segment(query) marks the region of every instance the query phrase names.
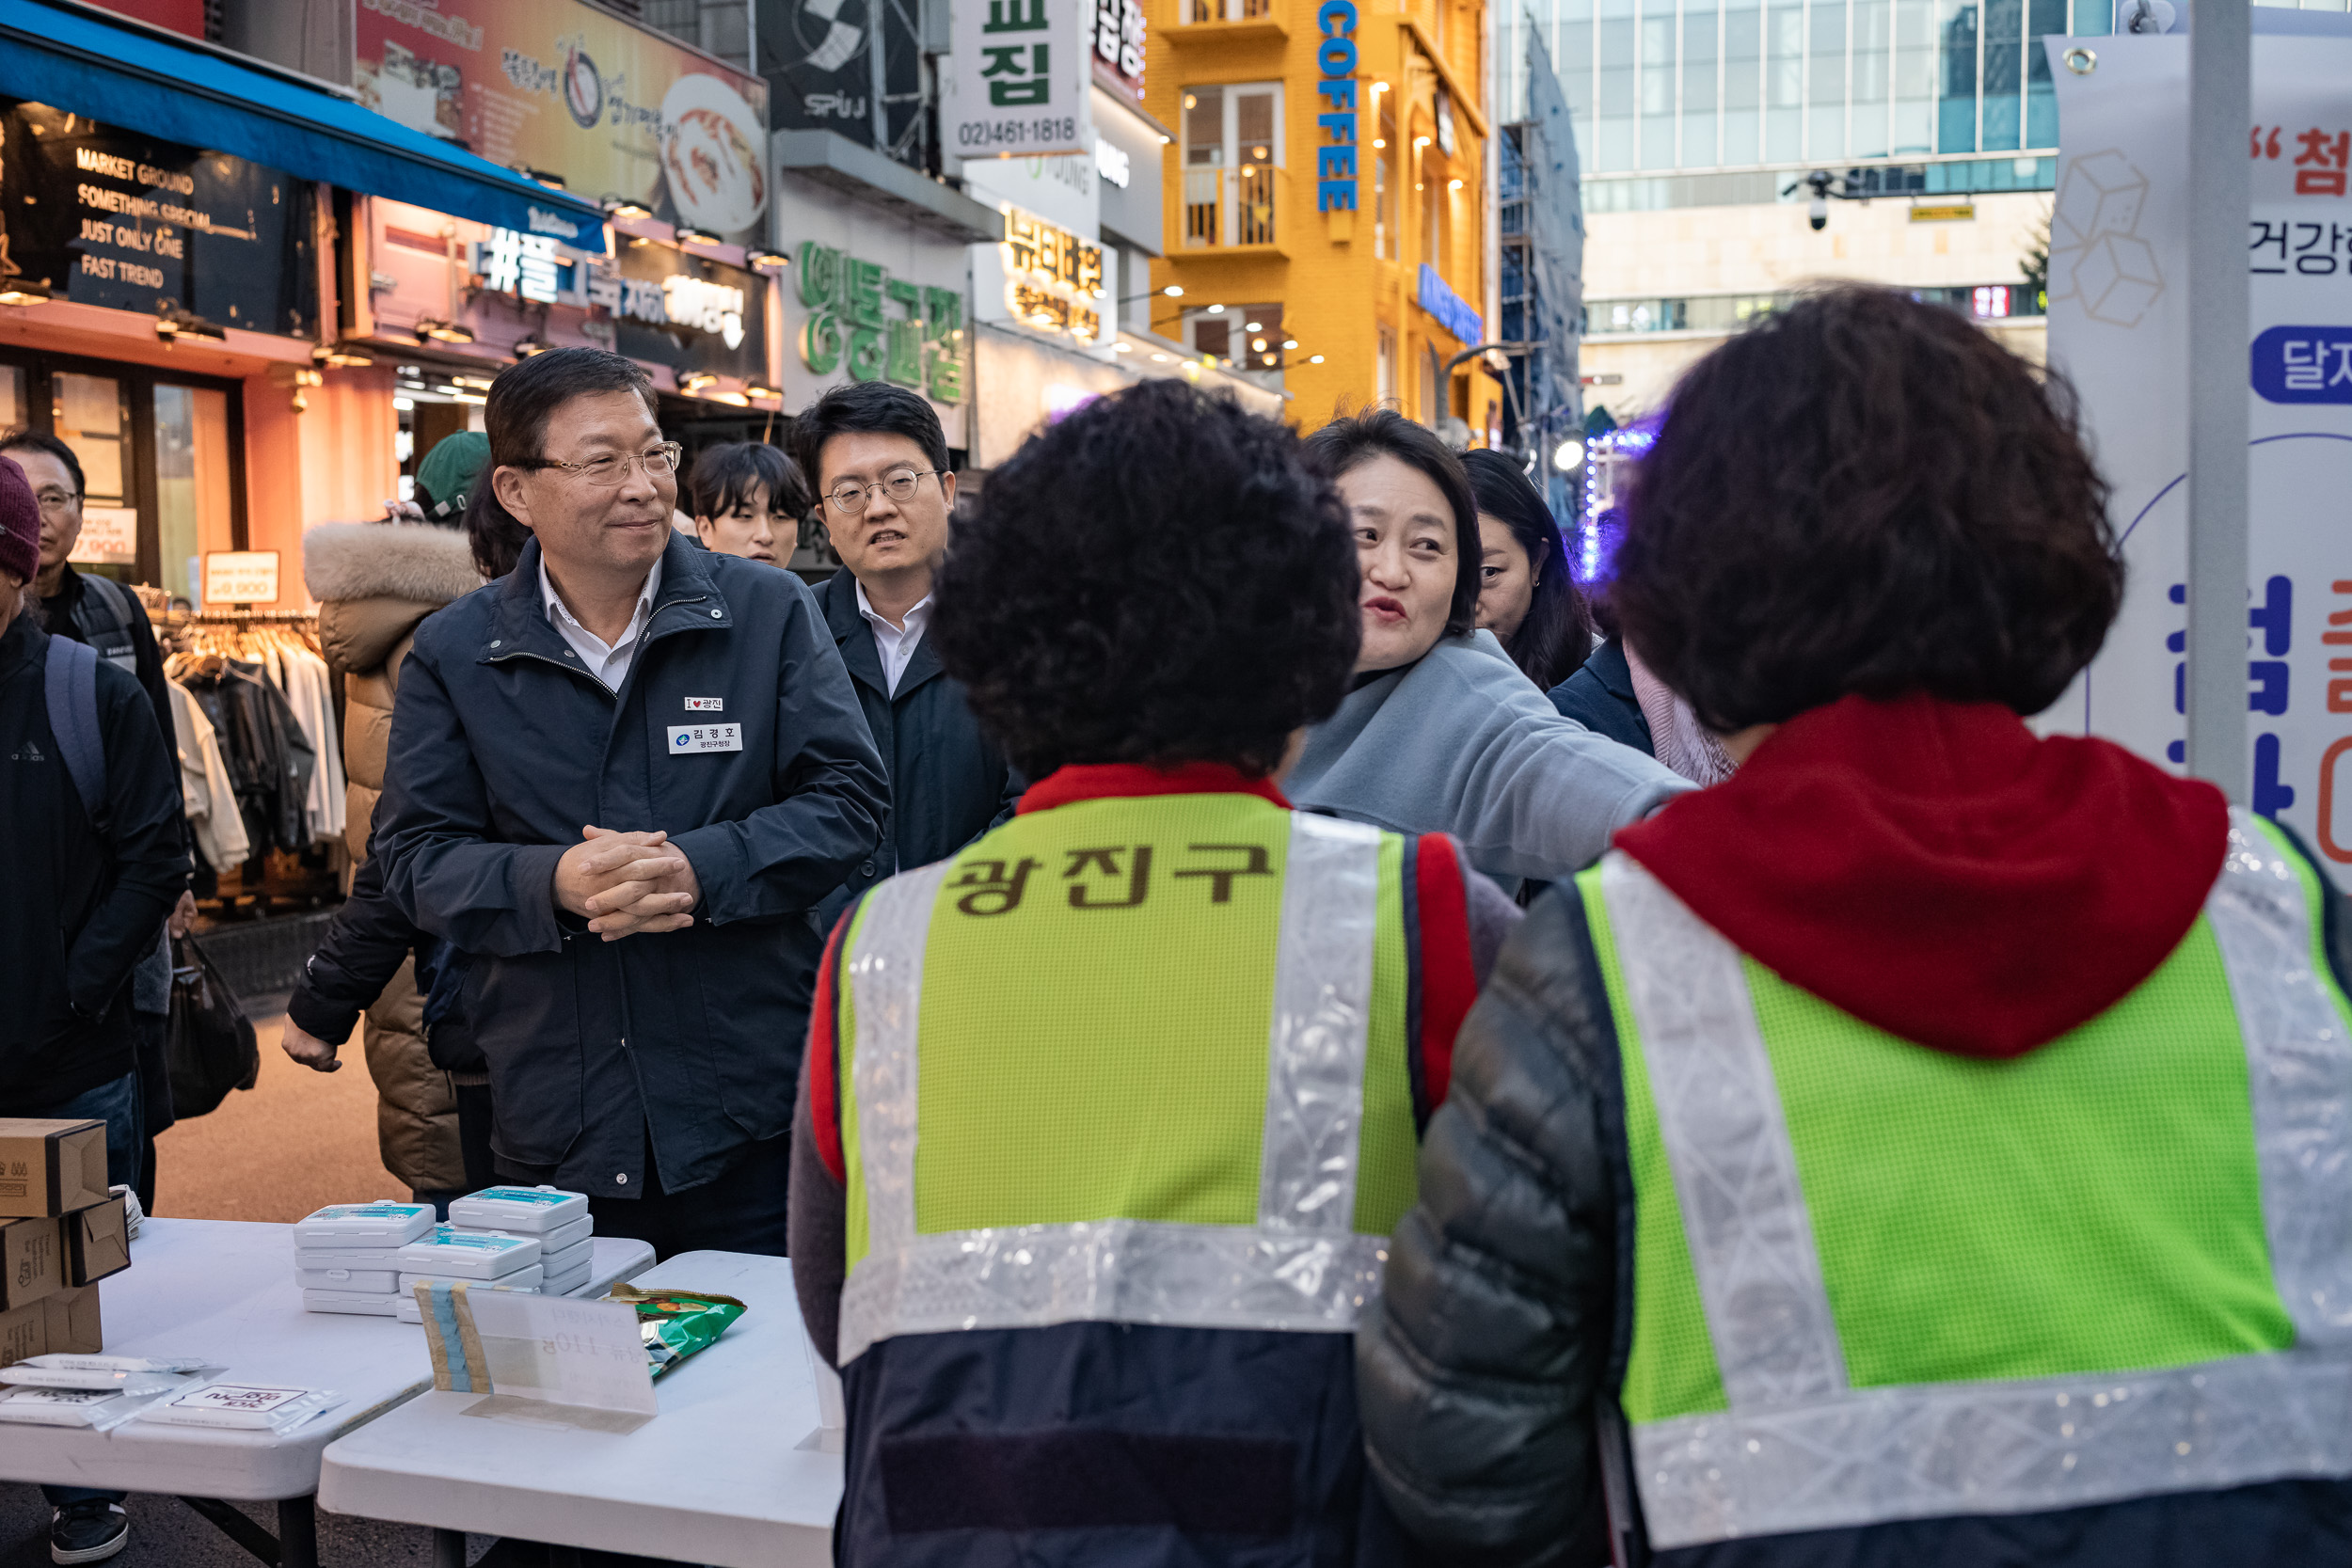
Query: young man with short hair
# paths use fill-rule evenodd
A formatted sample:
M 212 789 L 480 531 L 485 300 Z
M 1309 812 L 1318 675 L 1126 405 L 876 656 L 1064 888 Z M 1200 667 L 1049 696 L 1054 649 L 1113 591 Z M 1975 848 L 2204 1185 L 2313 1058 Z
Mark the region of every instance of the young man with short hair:
M 942 859 L 1010 816 L 1024 784 L 975 721 L 961 684 L 946 675 L 928 639 L 933 578 L 946 546 L 957 487 L 942 426 L 927 399 L 882 382 L 857 382 L 831 389 L 795 420 L 793 443 L 800 468 L 815 483 L 830 542 L 846 565 L 817 589 L 818 603 L 850 674 L 891 782 L 892 808 L 879 853 L 860 865 L 822 911 L 826 924 L 862 890 L 899 870 Z
M 656 425 L 651 387 L 634 362 L 598 350 L 564 348 L 505 370 L 488 392 L 489 498 L 530 539 L 512 573 L 426 619 L 401 674 L 376 841 L 388 893 L 416 925 L 469 954 L 468 1011 L 490 1074 L 499 1174 L 586 1191 L 602 1234 L 640 1237 L 662 1255 L 706 1247 L 782 1255 L 791 1097 L 818 942 L 808 912 L 873 850 L 887 803 L 886 783 L 846 675 L 803 586 L 791 574 L 700 549 L 671 529 L 678 450 Z

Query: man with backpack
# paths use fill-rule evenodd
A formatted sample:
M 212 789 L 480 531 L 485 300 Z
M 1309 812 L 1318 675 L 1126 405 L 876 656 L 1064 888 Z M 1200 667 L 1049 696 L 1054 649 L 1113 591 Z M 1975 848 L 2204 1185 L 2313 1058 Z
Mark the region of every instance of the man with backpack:
M 85 479 L 78 456 L 65 441 L 51 434 L 21 427 L 0 435 L 0 452 L 23 467 L 40 508 L 39 559 L 30 592 L 40 602 L 44 626 L 52 635 L 86 644 L 103 659 L 133 674 L 153 706 L 167 759 L 175 750 L 175 721 L 161 654 L 144 609 L 128 588 L 97 573 L 77 573 L 68 560 L 82 533 Z M 147 1209 L 154 1203 L 155 1135 L 173 1122 L 165 1056 L 172 961 L 168 941 L 160 935 L 135 974 L 132 1006 L 138 1040 L 143 1112 L 142 1146 L 135 1178 L 125 1178 Z M 197 914 L 193 895 L 183 889 L 171 913 L 170 936 L 183 935 Z
M 138 681 L 85 644 L 48 634 L 29 589 L 40 564 L 40 507 L 24 467 L 0 454 L 0 820 L 8 829 L 8 896 L 0 899 L 0 971 L 17 979 L 16 1000 L 0 1012 L 0 1116 L 101 1119 L 106 1122 L 110 1178 L 127 1184 L 135 1173 L 142 1130 L 131 978 L 186 885 L 188 867 L 176 768 Z M 51 1487 L 53 1561 L 91 1562 L 115 1555 L 128 1535 L 119 1494 Z

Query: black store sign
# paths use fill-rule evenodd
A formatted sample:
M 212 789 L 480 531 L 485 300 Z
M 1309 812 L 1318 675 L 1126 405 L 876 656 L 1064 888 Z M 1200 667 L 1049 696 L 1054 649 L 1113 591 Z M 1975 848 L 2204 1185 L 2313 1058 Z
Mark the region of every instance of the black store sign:
M 760 382 L 769 376 L 766 316 L 770 281 L 761 275 L 660 245 L 624 245 L 617 260 L 622 288 L 613 311 L 617 353 L 642 362 L 670 366 L 682 374 L 703 372 Z
M 155 314 L 176 309 L 217 325 L 296 337 L 312 336 L 318 314 L 314 188 L 284 173 L 231 156 L 156 140 L 37 103 L 0 98 L 0 280 L 26 280 L 73 303 Z

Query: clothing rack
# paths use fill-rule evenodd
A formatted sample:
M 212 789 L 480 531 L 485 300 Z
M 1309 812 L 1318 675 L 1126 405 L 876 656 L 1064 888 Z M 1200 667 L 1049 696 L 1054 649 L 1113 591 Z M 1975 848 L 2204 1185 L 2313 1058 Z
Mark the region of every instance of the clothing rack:
M 255 611 L 210 611 L 155 616 L 151 611 L 151 620 L 166 626 L 229 626 L 307 625 L 316 622 L 315 612 Z

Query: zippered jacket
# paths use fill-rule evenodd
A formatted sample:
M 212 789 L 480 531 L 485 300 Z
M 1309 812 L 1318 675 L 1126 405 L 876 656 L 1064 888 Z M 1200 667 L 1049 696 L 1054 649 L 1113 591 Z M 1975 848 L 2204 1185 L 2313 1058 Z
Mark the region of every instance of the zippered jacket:
M 582 667 L 546 615 L 535 540 L 510 574 L 424 620 L 400 678 L 377 838 L 388 894 L 419 927 L 471 955 L 460 1006 L 488 1064 L 495 1108 L 494 1149 L 502 1166 L 595 1195 L 627 1198 L 645 1192 L 648 1146 L 664 1192 L 712 1180 L 740 1148 L 787 1132 L 818 942 L 806 914 L 875 848 L 888 798 L 882 768 L 833 641 L 805 587 L 787 572 L 697 549 L 674 535 L 641 645 L 617 694 Z M 590 824 L 618 831 L 664 831 L 692 864 L 703 895 L 691 927 L 605 942 L 553 901 L 555 863 Z

